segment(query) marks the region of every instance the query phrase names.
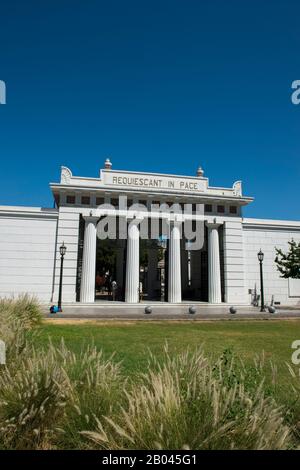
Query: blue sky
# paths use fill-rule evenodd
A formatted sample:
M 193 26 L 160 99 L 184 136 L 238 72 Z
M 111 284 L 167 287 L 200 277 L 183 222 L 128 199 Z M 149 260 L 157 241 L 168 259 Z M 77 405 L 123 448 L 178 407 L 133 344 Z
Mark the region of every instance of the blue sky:
M 203 167 L 211 185 L 230 187 L 235 180 L 243 180 L 244 194 L 255 197 L 255 201 L 244 211 L 244 216 L 274 218 L 299 219 L 300 133 L 300 106 L 293 105 L 290 98 L 292 81 L 300 78 L 300 3 L 296 1 L 180 0 L 99 1 L 59 0 L 29 1 L 2 0 L 0 10 L 0 79 L 7 83 L 7 105 L 0 105 L 0 204 L 53 206 L 48 182 L 58 181 L 61 164 L 70 167 L 75 175 L 97 176 L 106 156 L 110 156 L 115 169 L 150 171 L 194 175 L 198 164 Z

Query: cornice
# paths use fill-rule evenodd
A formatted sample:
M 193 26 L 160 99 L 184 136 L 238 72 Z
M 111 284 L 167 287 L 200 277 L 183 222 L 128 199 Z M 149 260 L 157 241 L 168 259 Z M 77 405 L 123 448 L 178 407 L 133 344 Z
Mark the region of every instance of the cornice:
M 14 206 L 0 206 L 0 216 L 7 217 L 23 216 L 24 217 L 33 217 L 49 218 L 58 219 L 58 211 L 57 209 L 37 207 Z
M 267 219 L 257 219 L 245 218 L 242 220 L 243 228 L 248 229 L 257 229 L 274 230 L 278 230 L 282 229 L 285 230 L 300 231 L 300 221 L 279 220 Z
M 252 202 L 254 199 L 253 197 L 215 194 L 211 193 L 200 192 L 196 194 L 193 192 L 173 190 L 168 191 L 164 189 L 160 190 L 143 190 L 139 188 L 120 188 L 104 186 L 86 186 L 70 184 L 50 183 L 50 187 L 53 192 L 64 192 L 68 191 L 70 192 L 74 191 L 85 193 L 89 193 L 92 191 L 100 194 L 109 193 L 113 195 L 122 194 L 129 194 L 140 195 L 143 197 L 151 197 L 155 198 L 164 197 L 162 198 L 175 197 L 185 199 L 194 199 L 198 201 L 200 200 L 214 202 L 222 202 L 226 201 L 241 205 L 246 205 Z

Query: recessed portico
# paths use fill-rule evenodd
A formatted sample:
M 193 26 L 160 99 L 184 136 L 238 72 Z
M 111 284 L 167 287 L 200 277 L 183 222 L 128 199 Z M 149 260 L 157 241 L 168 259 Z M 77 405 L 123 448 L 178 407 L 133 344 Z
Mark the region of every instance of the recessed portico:
M 171 303 L 179 303 L 184 299 L 203 300 L 216 304 L 236 298 L 240 303 L 247 302 L 242 269 L 239 275 L 233 273 L 232 258 L 227 255 L 233 250 L 236 264 L 243 264 L 243 251 L 242 240 L 237 235 L 241 226 L 241 208 L 253 199 L 242 196 L 241 182 L 235 183 L 232 188 L 214 188 L 209 186 L 208 179 L 203 176 L 203 170 L 199 169 L 196 177 L 117 171 L 113 170 L 107 160 L 99 178 L 81 178 L 73 176 L 69 169 L 62 167 L 60 183 L 51 186 L 59 211 L 59 223 L 66 238 L 70 232 L 72 255 L 76 263 L 68 279 L 70 295 L 68 300 L 89 303 L 95 302 L 95 290 L 104 275 L 110 277 L 118 287 L 117 299 L 131 304 L 154 298 Z M 110 268 L 104 273 L 96 254 L 105 246 L 103 222 L 109 226 L 113 218 L 117 228 L 111 223 L 110 231 L 113 254 Z

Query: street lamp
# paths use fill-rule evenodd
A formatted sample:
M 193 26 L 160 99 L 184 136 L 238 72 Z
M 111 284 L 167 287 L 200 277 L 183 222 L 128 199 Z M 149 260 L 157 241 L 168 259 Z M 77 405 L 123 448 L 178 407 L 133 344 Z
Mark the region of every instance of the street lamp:
M 59 292 L 58 303 L 58 311 L 61 312 L 62 310 L 62 306 L 61 308 L 62 302 L 62 288 L 63 270 L 63 263 L 65 254 L 67 249 L 63 242 L 59 249 L 61 257 L 60 272 Z
M 261 307 L 260 311 L 263 312 L 265 311 L 264 298 L 264 294 L 263 275 L 263 266 L 264 254 L 260 248 L 260 250 L 258 254 L 257 254 L 260 265 L 260 281 L 261 299 Z

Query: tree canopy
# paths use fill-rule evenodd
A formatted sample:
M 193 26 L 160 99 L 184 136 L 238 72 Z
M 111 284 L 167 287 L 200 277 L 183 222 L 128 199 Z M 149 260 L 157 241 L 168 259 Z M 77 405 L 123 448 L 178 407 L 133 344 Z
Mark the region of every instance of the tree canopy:
M 288 242 L 289 248 L 287 252 L 284 252 L 280 249 L 276 248 L 276 254 L 275 263 L 277 264 L 277 268 L 280 273 L 282 278 L 289 278 L 300 279 L 300 242 L 297 242 L 292 239 L 292 240 Z

